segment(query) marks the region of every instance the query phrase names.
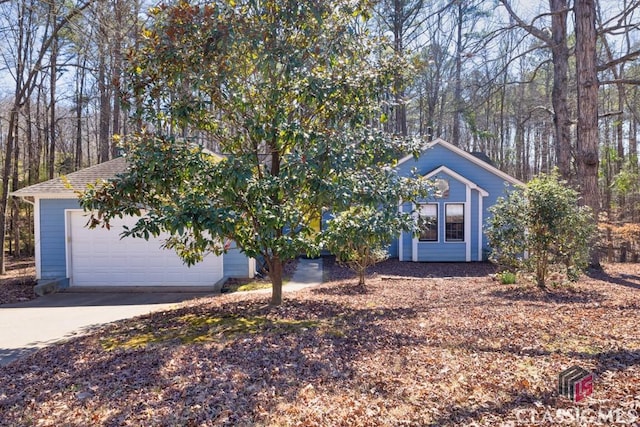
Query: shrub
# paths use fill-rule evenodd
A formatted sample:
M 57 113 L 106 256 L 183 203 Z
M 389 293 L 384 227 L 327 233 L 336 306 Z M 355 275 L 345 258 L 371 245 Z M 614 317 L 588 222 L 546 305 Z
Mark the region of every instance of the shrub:
M 395 216 L 395 211 L 390 214 L 382 210 L 359 206 L 340 213 L 327 222 L 323 235 L 325 248 L 334 254 L 338 263 L 354 270 L 358 275 L 359 285 L 364 287 L 367 268 L 388 258 L 387 248 L 393 236 L 397 234 L 401 220 Z
M 516 274 L 513 272 L 506 270 L 499 273 L 498 276 L 500 280 L 500 283 L 505 285 L 514 284 L 516 283 Z
M 515 271 L 524 271 L 534 274 L 538 286 L 544 288 L 547 276 L 552 271 L 561 272 L 571 280 L 576 280 L 588 264 L 590 244 L 595 232 L 595 222 L 588 207 L 579 205 L 579 194 L 574 190 L 554 172 L 547 175 L 543 174 L 533 179 L 525 186 L 514 190 L 507 197 L 501 198 L 490 210 L 492 217 L 488 222 L 487 234 L 492 251 L 490 258 L 492 262 Z

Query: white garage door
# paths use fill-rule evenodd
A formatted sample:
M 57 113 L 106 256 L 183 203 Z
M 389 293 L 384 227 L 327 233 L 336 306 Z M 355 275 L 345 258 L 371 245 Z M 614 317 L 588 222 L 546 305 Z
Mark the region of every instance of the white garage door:
M 70 285 L 78 287 L 83 286 L 212 286 L 223 277 L 222 257 L 210 254 L 201 262 L 189 267 L 171 250 L 161 248 L 162 239 L 120 238 L 123 225 L 133 226 L 135 218 L 112 219 L 110 231 L 103 228 L 89 229 L 85 227 L 88 219 L 87 214 L 81 211 L 67 211 L 67 244 L 68 270 L 70 274 Z

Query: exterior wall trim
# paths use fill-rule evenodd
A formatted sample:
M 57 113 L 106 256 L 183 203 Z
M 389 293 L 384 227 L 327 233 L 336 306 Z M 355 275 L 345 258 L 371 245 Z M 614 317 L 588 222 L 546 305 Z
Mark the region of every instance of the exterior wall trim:
M 483 244 L 483 228 L 484 224 L 483 211 L 483 200 L 484 196 L 481 194 L 479 194 L 478 199 L 478 242 L 477 249 L 478 253 L 477 256 L 477 261 L 483 261 L 483 256 L 482 252 Z
M 418 237 L 413 235 L 412 240 L 412 261 L 414 262 L 418 262 Z M 413 203 L 412 206 L 413 211 L 414 221 L 417 221 L 419 213 L 418 212 L 415 203 Z
M 74 285 L 73 280 L 75 279 L 71 276 L 72 268 L 71 245 L 73 245 L 73 241 L 71 239 L 70 229 L 71 223 L 71 212 L 83 212 L 82 209 L 64 209 L 65 239 L 65 249 L 66 277 L 68 278 L 70 287 Z
M 403 248 L 403 233 L 401 230 L 399 234 L 398 245 L 398 257 L 399 261 L 403 261 L 403 257 L 404 253 Z M 399 214 L 402 214 L 403 210 L 402 206 L 403 204 L 402 200 L 400 200 L 398 204 L 398 210 Z
M 466 202 L 464 207 L 465 217 L 465 237 L 466 251 L 465 260 L 470 263 L 471 259 L 471 224 L 472 220 L 471 215 L 471 187 L 467 185 L 466 190 Z
M 480 159 L 467 152 L 440 138 L 437 139 L 427 144 L 423 152 L 436 145 L 440 145 L 480 167 L 508 182 L 514 185 L 524 185 L 521 181 L 507 174 L 499 169 Z M 399 160 L 398 165 L 415 158 L 413 155 L 409 155 Z
M 41 237 L 41 233 L 40 214 L 41 210 L 40 207 L 40 203 L 41 199 L 35 195 L 34 200 L 34 242 L 35 240 L 34 252 L 36 276 L 36 280 L 40 280 L 42 277 L 42 268 Z

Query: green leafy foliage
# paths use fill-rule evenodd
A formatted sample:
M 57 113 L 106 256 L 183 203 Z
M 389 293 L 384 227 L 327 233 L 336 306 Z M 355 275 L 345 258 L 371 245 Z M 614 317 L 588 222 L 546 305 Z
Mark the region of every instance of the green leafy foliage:
M 326 247 L 335 255 L 338 263 L 345 265 L 357 272 L 359 279 L 359 285 L 364 286 L 367 266 L 368 267 L 388 258 L 387 247 L 392 237 L 393 223 L 395 219 L 400 220 L 400 218 L 391 219 L 386 217 L 384 211 L 369 207 L 354 208 L 339 213 L 328 222 L 326 230 L 323 235 Z
M 523 188 L 514 189 L 506 198 L 500 198 L 496 204 L 489 209 L 493 215 L 488 222 L 487 234 L 492 251 L 490 259 L 503 267 L 514 271 L 518 270 L 534 273 L 538 286 L 545 287 L 545 281 L 551 271 L 558 271 L 566 274 L 569 279 L 575 280 L 588 263 L 590 244 L 595 232 L 594 223 L 589 209 L 578 204 L 578 193 L 572 189 L 554 173 L 547 175 L 541 175 L 533 179 Z
M 507 285 L 516 283 L 517 275 L 513 272 L 506 270 L 499 272 L 498 276 L 501 284 Z
M 172 236 L 166 243 L 189 263 L 198 262 L 207 251 L 220 252 L 231 238 L 247 256 L 264 258 L 272 281 L 272 304 L 282 303 L 282 264 L 302 253 L 317 255 L 324 240 L 316 226 L 323 210 L 338 213 L 355 205 L 367 210 L 396 205 L 400 196 L 418 193 L 402 189 L 409 181 L 398 178 L 390 167 L 402 153 L 419 151 L 420 142 L 395 139 L 376 128 L 381 112 L 380 88 L 387 86 L 396 71 L 406 67 L 396 56 L 384 57 L 385 43 L 367 33 L 368 2 L 337 0 L 302 2 L 287 0 L 237 0 L 201 4 L 183 1 L 151 8 L 152 22 L 143 32 L 141 44 L 130 54 L 128 72 L 131 83 L 131 105 L 140 123 L 149 123 L 150 132 L 142 132 L 124 142 L 131 169 L 117 180 L 87 191 L 82 197 L 82 205 L 95 213 L 91 225 L 108 224 L 111 217 L 127 214 L 143 214 L 139 222 L 124 234 L 144 238 L 167 230 Z M 218 147 L 225 157 L 221 160 L 189 142 L 196 135 Z

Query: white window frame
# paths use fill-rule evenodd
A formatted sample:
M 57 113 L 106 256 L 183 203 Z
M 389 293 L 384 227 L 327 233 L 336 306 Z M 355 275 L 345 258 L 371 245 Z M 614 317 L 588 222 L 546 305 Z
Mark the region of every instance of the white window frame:
M 435 222 L 436 230 L 436 240 L 424 240 L 420 239 L 420 234 L 418 234 L 418 243 L 422 244 L 427 243 L 433 244 L 440 243 L 441 230 L 440 223 L 440 203 L 421 203 L 417 205 L 418 217 L 422 216 L 422 206 L 435 206 L 436 216 L 436 224 Z
M 469 237 L 470 230 L 468 230 L 469 218 L 469 213 L 467 207 L 470 204 L 466 202 L 449 202 L 444 204 L 444 243 L 466 243 Z M 462 240 L 448 240 L 446 235 L 447 219 L 447 207 L 451 205 L 462 205 L 463 225 L 463 231 L 464 235 Z

